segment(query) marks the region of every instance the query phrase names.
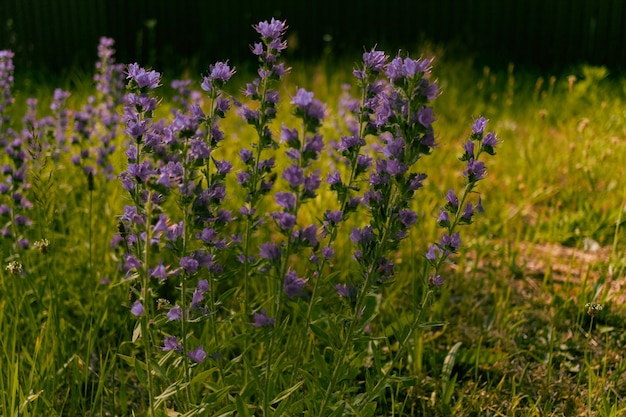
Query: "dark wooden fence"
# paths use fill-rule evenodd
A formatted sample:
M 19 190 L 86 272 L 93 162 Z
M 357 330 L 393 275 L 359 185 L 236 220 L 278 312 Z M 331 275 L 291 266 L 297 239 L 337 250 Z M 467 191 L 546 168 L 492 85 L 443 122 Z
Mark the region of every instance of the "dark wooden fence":
M 273 16 L 289 21 L 292 53 L 305 57 L 314 57 L 329 50 L 338 55 L 357 52 L 376 43 L 394 50 L 401 48 L 415 49 L 418 39 L 425 37 L 437 42 L 454 42 L 488 61 L 504 63 L 511 62 L 547 67 L 583 62 L 620 68 L 626 68 L 626 2 L 622 0 L 404 0 L 367 1 L 315 0 L 304 2 L 289 0 L 266 1 L 254 0 L 0 0 L 0 48 L 10 48 L 16 52 L 16 64 L 31 68 L 46 67 L 54 70 L 74 65 L 90 68 L 95 58 L 98 38 L 103 35 L 113 37 L 117 44 L 119 62 L 135 61 L 160 67 L 186 64 L 189 57 L 195 56 L 208 62 L 218 59 L 242 60 L 249 56 L 249 44 L 258 39 L 250 25 Z

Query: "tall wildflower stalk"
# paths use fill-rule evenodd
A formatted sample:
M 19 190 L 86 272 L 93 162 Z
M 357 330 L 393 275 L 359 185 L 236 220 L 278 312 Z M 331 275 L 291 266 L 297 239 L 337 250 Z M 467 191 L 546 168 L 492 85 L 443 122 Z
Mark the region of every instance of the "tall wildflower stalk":
M 7 157 L 0 167 L 0 173 L 2 180 L 0 184 L 0 217 L 2 221 L 0 232 L 0 240 L 10 242 L 9 251 L 3 251 L 3 261 L 14 262 L 20 262 L 20 252 L 29 248 L 30 244 L 25 232 L 32 225 L 32 221 L 28 214 L 33 205 L 27 196 L 30 185 L 27 178 L 29 170 L 28 155 L 26 148 L 27 142 L 9 126 L 10 118 L 9 112 L 14 100 L 12 94 L 14 79 L 13 52 L 3 49 L 0 53 L 0 148 Z
M 276 118 L 279 95 L 275 85 L 289 70 L 284 63 L 277 61 L 281 54 L 287 47 L 287 43 L 282 38 L 287 28 L 284 21 L 273 19 L 269 22 L 263 21 L 253 27 L 261 37 L 261 42 L 255 43 L 252 47 L 253 54 L 257 56 L 259 61 L 258 77 L 246 85 L 244 95 L 256 103 L 254 109 L 246 105 L 241 106 L 240 113 L 247 123 L 254 127 L 258 141 L 251 145 L 253 149 L 242 148 L 239 154 L 241 160 L 246 168 L 237 174 L 237 180 L 247 193 L 245 205 L 241 208 L 240 213 L 246 220 L 243 233 L 242 252 L 240 259 L 243 264 L 244 275 L 243 294 L 243 310 L 245 315 L 249 313 L 251 262 L 254 256 L 251 252 L 253 234 L 261 224 L 263 220 L 257 213 L 258 206 L 263 196 L 269 193 L 274 184 L 277 175 L 273 172 L 275 161 L 274 157 L 264 158 L 265 151 L 277 148 L 277 143 L 274 138 L 269 126 L 272 120 Z
M 121 174 L 123 187 L 129 192 L 133 205 L 126 206 L 120 220 L 119 226 L 120 232 L 128 247 L 128 252 L 125 256 L 124 265 L 130 278 L 139 280 L 136 298 L 129 311 L 139 319 L 140 326 L 136 328 L 134 337 L 140 338 L 143 346 L 145 375 L 143 379 L 146 383 L 149 399 L 149 407 L 151 415 L 155 415 L 154 401 L 156 385 L 154 379 L 152 365 L 152 355 L 154 343 L 151 328 L 152 323 L 151 319 L 154 309 L 150 281 L 151 248 L 157 227 L 152 223 L 159 211 L 160 195 L 156 188 L 157 172 L 149 155 L 153 149 L 151 124 L 157 101 L 149 93 L 160 85 L 161 75 L 155 71 L 147 71 L 136 64 L 130 64 L 128 68 L 127 76 L 129 93 L 125 96 L 124 119 L 126 126 L 125 132 L 134 140 L 126 152 L 128 163 L 127 170 Z
M 125 100 L 126 133 L 135 140 L 127 150 L 128 168 L 122 175 L 122 184 L 130 194 L 134 205 L 126 207 L 120 223 L 120 236 L 116 242 L 124 242 L 129 249 L 124 266 L 128 273 L 140 279 L 139 290 L 131 311 L 139 320 L 146 359 L 151 410 L 160 409 L 166 401 L 175 400 L 181 410 L 191 410 L 195 397 L 191 374 L 193 366 L 203 363 L 207 357 L 207 348 L 218 350 L 215 307 L 215 282 L 224 269 L 218 259 L 218 252 L 232 244 L 221 236 L 233 216 L 223 206 L 225 194 L 225 178 L 232 168 L 230 162 L 218 159 L 213 154 L 224 137 L 217 122 L 230 109 L 230 102 L 220 90 L 235 72 L 224 61 L 212 65 L 201 86 L 208 94 L 210 111 L 206 115 L 198 102 L 175 112 L 170 124 L 164 121 L 152 122 L 152 115 L 158 102 L 148 93 L 160 84 L 160 74 L 129 65 L 129 91 Z M 206 347 L 200 342 L 201 336 L 194 331 L 194 323 L 211 319 L 212 346 Z M 166 202 L 174 197 L 178 212 L 164 210 Z M 152 348 L 158 336 L 164 337 L 159 353 Z M 166 284 L 174 280 L 177 294 L 168 293 Z M 162 383 L 170 384 L 159 395 L 157 390 Z M 162 368 L 171 360 L 176 365 L 169 369 Z M 154 290 L 163 295 L 157 298 Z M 231 237 L 237 244 L 240 239 Z
M 393 257 L 412 225 L 416 223 L 417 217 L 411 206 L 415 191 L 421 188 L 426 175 L 415 171 L 414 167 L 423 156 L 429 154 L 436 145 L 432 125 L 435 120 L 430 102 L 436 97 L 437 87 L 429 78 L 431 60 L 397 56 L 387 63 L 384 54 L 374 51 L 364 54 L 364 69 L 353 72 L 358 79 L 367 80 L 369 72 L 384 71 L 385 79 L 374 81 L 371 93 L 364 93 L 365 105 L 359 110 L 367 114 L 366 120 L 360 119 L 364 134 L 376 135 L 381 142 L 382 154 L 378 156 L 369 177 L 369 188 L 363 195 L 363 203 L 371 220 L 366 226 L 353 228 L 350 237 L 356 248 L 353 254 L 359 273 L 352 283 L 354 290 L 348 292 L 347 287 L 338 287 L 342 296 L 352 299 L 352 314 L 339 349 L 335 353 L 331 375 L 318 415 L 325 415 L 329 403 L 338 383 L 340 373 L 351 359 L 351 351 L 355 342 L 365 332 L 374 310 L 366 305 L 366 300 L 378 292 L 396 273 Z M 477 160 L 482 151 L 494 154 L 495 136 L 490 134 L 487 145 L 482 145 L 477 153 L 468 144 L 462 158 L 468 164 L 464 173 L 468 181 L 460 206 L 449 209 L 454 212 L 454 220 L 447 224 L 448 232 L 438 245 L 442 256 L 433 262 L 430 251 L 427 259 L 432 262 L 435 270 L 430 279 L 433 283 L 437 281 L 439 267 L 447 256 L 458 249 L 460 242 L 459 234 L 454 232 L 457 225 L 471 222 L 473 208 L 471 204 L 463 205 L 467 196 L 474 190 L 476 182 L 485 176 L 484 163 Z M 374 399 L 386 378 L 382 378 L 362 403 Z M 416 315 L 416 319 L 402 345 L 404 349 L 420 317 Z M 482 141 L 482 132 L 475 127 L 471 138 Z

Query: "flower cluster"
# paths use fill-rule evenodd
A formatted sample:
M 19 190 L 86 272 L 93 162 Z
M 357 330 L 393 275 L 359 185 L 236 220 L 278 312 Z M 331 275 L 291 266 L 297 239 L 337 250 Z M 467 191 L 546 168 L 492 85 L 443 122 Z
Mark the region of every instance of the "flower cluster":
M 440 210 L 436 221 L 438 226 L 445 230 L 439 242 L 430 246 L 425 255 L 434 272 L 429 276 L 429 284 L 439 286 L 443 284 L 444 280 L 439 273 L 439 269 L 448 256 L 457 252 L 461 244 L 460 233 L 455 229 L 460 225 L 472 224 L 475 213 L 483 213 L 484 209 L 479 195 L 475 204 L 466 200 L 473 194 L 478 182 L 486 177 L 486 165 L 479 159 L 482 154 L 495 155 L 495 149 L 498 142 L 495 132 L 486 133 L 485 131 L 488 120 L 480 116 L 474 123 L 468 140 L 463 147 L 464 152 L 459 159 L 467 163 L 463 172 L 466 182 L 465 190 L 459 199 L 454 189 L 450 189 L 445 197 L 446 203 Z
M 13 58 L 14 55 L 12 51 L 8 50 L 0 50 L 0 132 L 5 131 L 10 121 L 10 118 L 6 112 L 13 102 L 13 99 L 11 91 L 14 81 L 13 73 L 14 71 Z
M 0 219 L 1 223 L 0 236 L 12 243 L 14 251 L 28 248 L 30 244 L 25 232 L 32 222 L 27 213 L 34 206 L 26 195 L 30 186 L 26 179 L 29 172 L 25 140 L 8 127 L 9 118 L 6 112 L 14 101 L 10 92 L 14 82 L 13 73 L 14 69 L 12 59 L 14 54 L 10 51 L 0 51 L 0 146 L 3 152 L 9 158 L 0 167 Z
M 115 40 L 101 36 L 98 47 L 98 58 L 94 80 L 96 84 L 96 88 L 100 94 L 97 98 L 97 104 L 95 110 L 95 119 L 102 125 L 96 131 L 99 141 L 91 152 L 95 152 L 95 164 L 102 169 L 110 180 L 113 176 L 113 167 L 109 160 L 116 148 L 114 141 L 117 135 L 117 127 L 119 123 L 119 116 L 117 108 L 123 101 L 124 79 L 123 64 L 117 64 L 114 57 L 115 51 L 113 47 Z
M 243 209 L 248 213 L 253 213 L 261 196 L 268 193 L 273 186 L 275 179 L 272 173 L 275 162 L 273 158 L 261 159 L 262 151 L 270 149 L 275 149 L 277 144 L 269 127 L 269 123 L 276 117 L 279 94 L 275 87 L 276 82 L 280 81 L 289 70 L 284 63 L 279 61 L 280 54 L 288 47 L 283 38 L 287 27 L 284 21 L 273 19 L 269 22 L 263 21 L 253 27 L 261 36 L 261 42 L 255 43 L 252 47 L 252 53 L 258 57 L 260 65 L 258 71 L 258 77 L 245 85 L 244 96 L 257 103 L 255 110 L 247 105 L 241 105 L 240 113 L 247 123 L 255 128 L 259 141 L 254 145 L 256 149 L 256 154 L 244 147 L 240 152 L 240 158 L 246 167 L 245 171 L 238 174 L 237 179 L 240 185 L 248 191 L 248 198 L 249 206 Z
M 174 80 L 174 103 L 164 111 L 155 93 L 164 81 L 161 73 L 134 63 L 123 67 L 115 63 L 113 39 L 101 37 L 94 79 L 97 92 L 73 112 L 68 109 L 69 91 L 55 89 L 50 116 L 38 120 L 36 99 L 28 99 L 22 135 L 8 129 L 7 108 L 12 102 L 12 53 L 0 50 L 0 145 L 6 155 L 0 168 L 0 234 L 10 242 L 13 253 L 4 253 L 5 261 L 19 259 L 7 266 L 8 273 L 18 275 L 31 271 L 17 252 L 31 246 L 30 193 L 27 165 L 37 158 L 34 145 L 43 139 L 46 152 L 61 162 L 71 161 L 91 179 L 102 171 L 109 179 L 114 172 L 110 162 L 120 131 L 125 135 L 126 168 L 117 178 L 128 195 L 118 217 L 118 233 L 111 242 L 121 282 L 128 284 L 127 314 L 135 326 L 131 351 L 150 399 L 151 414 L 159 414 L 152 405 L 170 401 L 184 413 L 194 413 L 192 402 L 206 393 L 198 376 L 209 375 L 216 392 L 231 392 L 231 374 L 245 374 L 256 400 L 267 415 L 273 406 L 297 411 L 296 387 L 307 383 L 307 392 L 323 391 L 313 414 L 326 415 L 335 399 L 344 399 L 342 371 L 361 365 L 363 341 L 378 330 L 373 320 L 384 291 L 404 269 L 397 265 L 400 248 L 421 218 L 417 196 L 427 178 L 423 161 L 436 149 L 432 101 L 439 95 L 431 76 L 432 59 L 416 59 L 400 52 L 394 58 L 375 48 L 363 52 L 362 61 L 353 71 L 359 93 L 352 97 L 348 86 L 341 98 L 341 118 L 329 135 L 323 126 L 333 114 L 314 92 L 302 87 L 290 89 L 282 100 L 293 111 L 274 127 L 279 105 L 279 83 L 289 70 L 280 59 L 286 48 L 286 21 L 271 19 L 252 26 L 261 39 L 250 47 L 259 64 L 256 76 L 241 92 L 241 101 L 224 91 L 237 71 L 226 61 L 214 62 L 199 80 Z M 476 118 L 462 152 L 464 190 L 448 190 L 435 218 L 442 236 L 428 247 L 422 260 L 426 270 L 414 293 L 419 311 L 444 280 L 443 262 L 462 248 L 459 226 L 472 224 L 484 207 L 476 186 L 488 175 L 484 156 L 494 155 L 500 139 L 487 130 L 487 118 Z M 256 136 L 247 144 L 246 135 L 225 133 L 223 120 L 233 108 Z M 404 361 L 401 350 L 410 345 L 420 317 L 418 313 L 399 343 L 398 359 Z M 374 402 L 372 389 L 353 402 L 354 411 Z M 49 244 L 45 238 L 32 245 L 46 254 Z M 280 352 L 285 346 L 296 347 L 288 356 Z M 382 374 L 377 386 L 385 387 L 387 374 Z M 395 358 L 387 369 L 399 369 Z M 290 368 L 291 376 L 276 374 Z M 324 370 L 315 367 L 318 360 L 326 366 Z
M 408 230 L 417 220 L 417 216 L 410 206 L 415 191 L 421 188 L 426 175 L 412 171 L 413 165 L 424 155 L 429 154 L 435 145 L 432 124 L 435 120 L 429 102 L 437 96 L 437 86 L 429 79 L 431 61 L 398 56 L 390 60 L 384 52 L 373 49 L 363 54 L 363 65 L 353 71 L 358 81 L 363 99 L 359 103 L 355 100 L 344 100 L 352 117 L 347 125 L 351 126 L 350 136 L 344 136 L 336 146 L 336 150 L 347 160 L 350 170 L 348 183 L 344 183 L 339 172 L 333 172 L 328 178 L 331 189 L 335 191 L 342 206 L 343 218 L 356 206 L 349 203 L 357 198 L 365 205 L 372 220 L 363 228 L 353 228 L 350 237 L 356 248 L 354 256 L 361 266 L 366 289 L 373 284 L 384 282 L 394 275 L 394 263 L 388 255 L 396 250 L 401 240 L 407 236 Z M 352 196 L 355 179 L 369 172 L 368 189 L 360 196 Z M 379 150 L 375 159 L 362 151 L 367 135 L 376 135 L 380 142 L 371 148 Z
M 173 119 L 169 122 L 164 120 L 154 121 L 153 116 L 157 103 L 151 92 L 161 84 L 160 74 L 132 64 L 128 67 L 128 93 L 125 98 L 125 112 L 126 132 L 133 142 L 127 150 L 128 168 L 121 175 L 123 187 L 130 193 L 134 205 L 126 206 L 120 220 L 120 234 L 113 242 L 117 244 L 127 244 L 123 267 L 128 277 L 142 277 L 141 287 L 136 295 L 137 299 L 131 308 L 131 313 L 142 321 L 143 328 L 148 328 L 146 320 L 152 320 L 154 311 L 153 287 L 174 281 L 178 294 L 170 294 L 171 303 L 159 304 L 159 309 L 166 311 L 167 323 L 171 323 L 162 350 L 178 352 L 197 363 L 203 362 L 207 355 L 202 344 L 194 349 L 187 348 L 198 342 L 189 338 L 189 326 L 193 323 L 210 317 L 213 302 L 212 281 L 224 271 L 219 256 L 220 251 L 241 240 L 237 235 L 225 236 L 225 231 L 233 217 L 229 210 L 224 209 L 225 179 L 232 169 L 231 162 L 217 158 L 214 154 L 224 137 L 218 122 L 230 108 L 230 100 L 221 89 L 236 71 L 225 62 L 219 62 L 209 67 L 209 74 L 204 77 L 200 87 L 208 94 L 208 110 L 205 114 L 198 92 L 194 93 L 196 100 L 173 113 Z M 180 218 L 166 211 L 164 207 L 173 202 L 179 206 Z M 191 85 L 186 82 L 179 82 L 174 85 L 183 91 Z

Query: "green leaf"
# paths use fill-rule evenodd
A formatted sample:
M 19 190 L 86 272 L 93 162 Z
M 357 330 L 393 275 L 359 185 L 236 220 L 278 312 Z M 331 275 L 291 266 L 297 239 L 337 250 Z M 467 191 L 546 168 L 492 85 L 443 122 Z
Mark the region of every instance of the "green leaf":
M 136 358 L 121 354 L 118 353 L 117 356 L 125 362 L 132 367 L 136 366 L 135 365 L 135 359 Z
M 377 313 L 381 298 L 380 294 L 371 293 L 366 295 L 365 300 L 363 312 L 360 319 L 364 321 L 362 322 L 367 322 L 371 320 L 375 315 Z
M 323 343 L 327 345 L 331 345 L 331 341 L 329 336 L 327 332 L 319 326 L 313 323 L 309 323 L 309 326 L 311 330 Z
M 293 392 L 297 390 L 302 386 L 304 381 L 301 380 L 293 386 L 285 390 L 277 395 L 271 402 L 272 406 L 273 405 L 289 397 Z
M 143 386 L 148 386 L 147 375 L 147 367 L 145 363 L 135 358 L 134 362 L 134 366 L 136 375 L 139 380 L 140 384 Z
M 241 396 L 236 396 L 236 404 L 238 415 L 244 417 L 249 417 L 251 416 L 250 411 L 248 407 L 244 402 Z
M 158 409 L 164 401 L 168 398 L 174 395 L 178 392 L 184 389 L 186 384 L 184 384 L 181 380 L 175 382 L 169 386 L 159 395 L 154 398 L 156 399 L 155 406 Z
M 138 320 L 133 331 L 132 339 L 132 342 L 134 342 L 138 341 L 141 337 L 142 333 L 141 326 L 141 322 L 139 321 Z
M 449 379 L 454 366 L 457 353 L 463 342 L 457 342 L 450 350 L 446 356 L 442 369 L 442 380 L 444 381 L 444 385 Z
M 456 380 L 456 373 L 450 380 L 445 383 L 443 387 L 442 398 L 442 402 L 447 406 L 449 405 L 453 394 Z
M 423 328 L 440 327 L 445 326 L 449 323 L 447 322 L 428 322 L 424 323 L 421 323 L 416 327 Z

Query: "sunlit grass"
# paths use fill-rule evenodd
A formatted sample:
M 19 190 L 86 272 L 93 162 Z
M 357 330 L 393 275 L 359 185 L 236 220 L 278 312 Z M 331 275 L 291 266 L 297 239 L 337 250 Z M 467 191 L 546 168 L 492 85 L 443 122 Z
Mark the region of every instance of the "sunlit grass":
M 620 416 L 626 409 L 626 363 L 623 356 L 625 318 L 623 281 L 625 272 L 623 223 L 626 218 L 626 106 L 621 80 L 606 78 L 600 68 L 580 67 L 575 80 L 566 74 L 531 75 L 511 67 L 506 72 L 474 68 L 471 62 L 445 58 L 435 62 L 434 72 L 443 93 L 435 102 L 437 150 L 423 161 L 431 178 L 414 206 L 422 220 L 402 246 L 395 282 L 385 290 L 379 315 L 372 324 L 389 338 L 379 350 L 372 350 L 372 363 L 383 363 L 398 346 L 395 332 L 411 318 L 413 284 L 410 277 L 423 269 L 426 243 L 436 239 L 435 218 L 446 191 L 462 182 L 460 169 L 451 168 L 450 160 L 458 155 L 475 117 L 486 116 L 503 142 L 488 165 L 489 175 L 481 189 L 486 213 L 463 233 L 464 251 L 447 270 L 447 282 L 434 301 L 425 321 L 446 322 L 446 326 L 421 329 L 405 366 L 420 383 L 406 386 L 398 382 L 383 407 L 396 415 L 500 415 L 505 416 L 564 415 Z M 108 248 L 126 197 L 117 181 L 96 183 L 92 204 L 84 175 L 66 159 L 46 162 L 33 180 L 37 217 L 31 240 L 50 239 L 50 253 L 28 252 L 34 282 L 23 282 L 3 269 L 0 304 L 1 409 L 5 415 L 130 415 L 144 387 L 119 355 L 131 355 L 132 320 L 128 316 L 128 291 L 123 285 L 103 286 L 100 281 L 118 276 L 119 254 Z M 351 63 L 331 64 L 290 63 L 294 70 L 280 94 L 291 95 L 301 86 L 311 90 L 328 105 L 329 115 L 322 130 L 326 141 L 339 138 L 338 100 L 344 83 L 350 80 Z M 233 114 L 222 125 L 229 136 L 216 154 L 234 160 L 242 143 L 249 142 L 251 130 Z M 91 93 L 87 75 L 76 75 L 69 107 L 78 109 Z M 305 208 L 305 215 L 315 219 L 332 196 L 329 192 Z M 114 164 L 118 174 L 123 168 L 124 134 L 119 134 Z M 55 86 L 36 85 L 44 109 Z M 586 303 L 601 303 L 604 307 L 592 321 L 586 310 Z M 18 89 L 14 118 L 20 119 L 25 97 Z M 159 116 L 169 116 L 167 86 Z M 278 121 L 291 122 L 286 106 L 280 109 Z M 349 269 L 350 252 L 338 255 Z M 233 386 L 241 375 L 229 375 Z M 217 401 L 229 393 L 214 393 Z

